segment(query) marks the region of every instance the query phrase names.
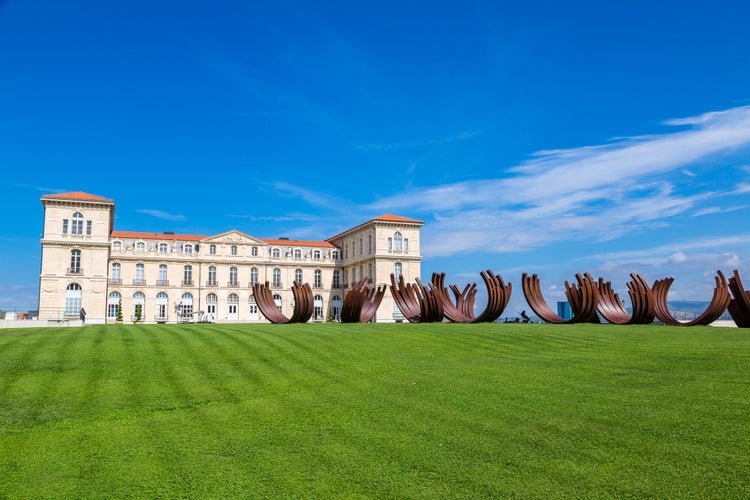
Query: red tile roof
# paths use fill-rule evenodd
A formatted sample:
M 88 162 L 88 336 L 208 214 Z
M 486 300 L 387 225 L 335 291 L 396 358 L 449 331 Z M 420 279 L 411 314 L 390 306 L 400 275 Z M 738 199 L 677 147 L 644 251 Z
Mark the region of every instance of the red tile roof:
M 143 239 L 168 240 L 191 241 L 199 241 L 210 237 L 208 236 L 197 235 L 175 234 L 156 233 L 144 232 L 122 231 L 112 231 L 111 236 L 112 238 Z
M 110 199 L 102 197 L 79 191 L 75 191 L 77 192 L 72 192 L 55 194 L 51 194 L 42 196 L 42 199 L 54 199 L 69 200 L 92 201 L 111 203 L 114 203 L 114 201 Z
M 311 247 L 330 248 L 337 248 L 329 242 L 302 240 L 284 239 L 280 239 L 258 238 L 262 241 L 270 245 L 287 246 Z
M 378 217 L 373 218 L 372 220 L 390 221 L 395 222 L 399 222 L 416 223 L 423 224 L 423 221 L 395 215 L 391 214 L 385 214 Z

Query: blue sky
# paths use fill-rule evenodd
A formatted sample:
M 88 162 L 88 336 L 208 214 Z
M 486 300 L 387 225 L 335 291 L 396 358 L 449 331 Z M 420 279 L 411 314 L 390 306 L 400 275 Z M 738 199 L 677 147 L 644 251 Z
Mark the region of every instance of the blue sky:
M 424 220 L 422 276 L 445 270 L 453 283 L 480 282 L 481 269 L 498 271 L 516 287 L 509 314 L 526 307 L 519 286 L 522 271 L 539 274 L 549 303 L 562 297 L 563 283 L 579 272 L 603 275 L 622 291 L 629 272 L 641 272 L 649 281 L 674 275 L 673 299 L 709 300 L 715 271 L 738 269 L 750 278 L 750 73 L 750 3 L 745 1 L 679 2 L 417 2 L 84 1 L 0 0 L 0 203 L 5 215 L 0 248 L 0 307 L 36 307 L 42 216 L 42 194 L 81 190 L 117 201 L 115 229 L 217 234 L 234 228 L 255 236 L 323 239 L 386 212 Z

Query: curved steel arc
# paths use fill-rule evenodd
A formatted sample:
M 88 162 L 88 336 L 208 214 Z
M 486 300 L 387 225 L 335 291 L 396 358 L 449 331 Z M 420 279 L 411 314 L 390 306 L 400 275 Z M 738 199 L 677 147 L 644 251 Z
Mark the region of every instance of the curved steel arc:
M 632 307 L 632 314 L 627 312 L 619 296 L 612 287 L 610 281 L 605 281 L 601 276 L 598 280 L 598 300 L 597 311 L 607 322 L 615 324 L 645 324 L 652 323 L 655 318 L 653 292 L 640 274 L 630 273 L 632 280 L 627 283 L 628 291 Z
M 570 285 L 569 282 L 565 281 L 566 295 L 573 315 L 571 319 L 567 320 L 556 314 L 547 304 L 541 291 L 540 281 L 536 273 L 530 276 L 526 273 L 522 273 L 522 286 L 524 295 L 529 305 L 538 317 L 549 323 L 567 323 L 600 322 L 597 315 L 598 291 L 596 284 L 589 275 L 584 276 L 576 274 L 577 284 Z
M 351 323 L 356 322 L 365 323 L 371 321 L 375 314 L 383 298 L 386 289 L 385 285 L 374 287 L 365 287 L 369 278 L 365 277 L 355 283 L 346 295 L 342 306 L 341 319 L 342 322 Z
M 744 289 L 738 270 L 735 269 L 732 277 L 729 278 L 728 283 L 732 296 L 728 309 L 737 327 L 744 328 L 750 328 L 750 291 Z
M 397 306 L 408 321 L 413 323 L 422 322 L 437 322 L 442 321 L 444 313 L 443 306 L 443 302 L 440 290 L 431 285 L 429 289 L 423 285 L 418 277 L 415 284 L 405 282 L 402 274 L 397 282 L 393 273 L 390 276 L 391 282 L 390 290 Z
M 455 285 L 449 286 L 455 297 L 455 304 L 451 299 L 445 284 L 445 273 L 432 273 L 432 285 L 439 290 L 443 302 L 444 314 L 450 321 L 465 323 L 492 322 L 499 318 L 507 305 L 512 292 L 511 282 L 506 285 L 502 277 L 490 270 L 480 272 L 486 287 L 488 295 L 488 302 L 486 307 L 476 318 L 473 310 L 476 293 L 476 284 L 466 285 L 462 291 Z
M 708 325 L 716 320 L 720 317 L 730 304 L 731 300 L 728 283 L 720 269 L 714 279 L 715 279 L 715 287 L 713 293 L 712 299 L 706 310 L 692 321 L 684 322 L 679 321 L 673 317 L 669 310 L 667 303 L 669 289 L 674 281 L 674 277 L 670 277 L 655 281 L 652 288 L 654 297 L 655 311 L 656 316 L 662 323 L 672 326 L 681 326 Z
M 314 309 L 314 300 L 311 288 L 308 283 L 301 285 L 296 281 L 293 282 L 292 291 L 294 302 L 294 310 L 291 318 L 286 318 L 276 305 L 273 299 L 268 280 L 265 284 L 257 283 L 252 287 L 256 303 L 260 311 L 271 323 L 280 324 L 303 322 L 307 322 L 312 316 Z

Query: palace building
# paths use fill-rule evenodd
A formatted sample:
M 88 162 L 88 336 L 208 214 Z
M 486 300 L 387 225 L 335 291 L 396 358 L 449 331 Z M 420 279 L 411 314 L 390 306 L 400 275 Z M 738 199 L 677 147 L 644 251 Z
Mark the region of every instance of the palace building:
M 344 296 L 353 283 L 366 276 L 372 285 L 390 284 L 390 274 L 401 275 L 408 281 L 420 276 L 420 230 L 424 222 L 388 214 L 377 217 L 323 241 L 259 238 L 234 230 L 216 235 L 198 235 L 120 231 L 113 229 L 115 205 L 113 200 L 81 192 L 43 195 L 44 218 L 39 295 L 39 319 L 54 322 L 82 321 L 84 312 L 86 323 L 124 322 L 163 323 L 206 321 L 213 322 L 267 322 L 256 305 L 252 291 L 252 284 L 269 282 L 277 306 L 289 318 L 293 310 L 291 287 L 294 281 L 310 284 L 314 295 L 313 322 L 339 318 Z M 402 321 L 402 316 L 388 289 L 374 320 L 378 322 Z

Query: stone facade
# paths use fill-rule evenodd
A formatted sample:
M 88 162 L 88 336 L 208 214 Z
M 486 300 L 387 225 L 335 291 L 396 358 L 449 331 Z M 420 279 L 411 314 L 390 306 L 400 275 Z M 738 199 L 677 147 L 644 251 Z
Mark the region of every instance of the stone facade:
M 115 204 L 112 200 L 80 192 L 42 196 L 44 210 L 39 307 L 39 319 L 50 321 L 78 320 L 83 308 L 87 323 L 122 322 L 164 323 L 181 321 L 266 322 L 253 300 L 252 283 L 269 281 L 278 305 L 286 316 L 291 316 L 293 309 L 291 287 L 294 279 L 311 284 L 315 300 L 314 322 L 337 318 L 346 291 L 359 278 L 368 277 L 373 285 L 389 284 L 391 272 L 402 273 L 407 281 L 419 277 L 421 260 L 419 238 L 422 221 L 387 214 L 373 219 L 324 241 L 258 238 L 234 230 L 214 236 L 118 231 L 113 229 Z M 379 322 L 400 321 L 402 316 L 387 291 L 375 318 Z

